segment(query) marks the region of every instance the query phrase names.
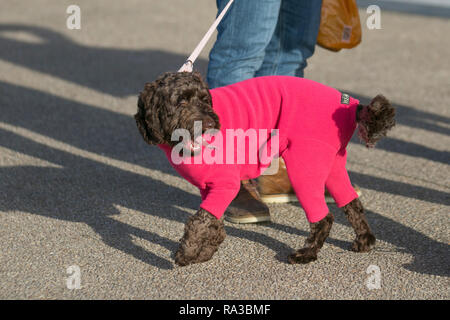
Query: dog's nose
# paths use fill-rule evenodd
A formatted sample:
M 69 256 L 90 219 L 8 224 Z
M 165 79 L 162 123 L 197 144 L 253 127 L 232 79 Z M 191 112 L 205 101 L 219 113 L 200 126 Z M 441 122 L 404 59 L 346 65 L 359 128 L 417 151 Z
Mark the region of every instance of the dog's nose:
M 209 130 L 207 129 L 211 129 L 215 127 L 215 123 L 214 120 L 210 119 L 209 119 L 207 120 L 203 123 L 203 125 L 204 129 Z

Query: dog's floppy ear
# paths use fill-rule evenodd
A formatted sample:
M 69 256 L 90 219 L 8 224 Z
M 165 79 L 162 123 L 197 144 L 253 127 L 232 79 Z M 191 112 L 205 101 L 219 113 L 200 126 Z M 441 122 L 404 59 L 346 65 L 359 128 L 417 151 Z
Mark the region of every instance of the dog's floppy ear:
M 147 130 L 146 127 L 145 119 L 141 117 L 139 113 L 138 113 L 134 115 L 138 129 L 144 140 L 145 141 L 149 144 L 151 145 L 155 145 L 156 143 L 151 137 L 151 136 Z
M 153 94 L 152 85 L 148 83 L 145 86 L 144 92 L 141 92 L 138 101 L 138 112 L 134 116 L 139 131 L 143 138 L 148 144 L 153 145 L 159 144 L 163 142 L 163 138 L 162 137 L 156 129 L 155 131 L 152 127 L 154 124 L 149 123 L 146 119 L 146 104 L 148 105 L 150 101 L 150 96 Z

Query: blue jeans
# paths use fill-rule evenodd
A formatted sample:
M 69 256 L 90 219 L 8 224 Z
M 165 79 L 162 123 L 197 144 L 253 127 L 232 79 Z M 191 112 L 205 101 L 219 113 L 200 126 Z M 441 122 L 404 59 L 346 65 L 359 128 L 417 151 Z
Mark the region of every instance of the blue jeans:
M 254 77 L 268 75 L 280 75 L 303 76 L 303 70 L 307 64 L 306 60 L 314 53 L 320 22 L 322 0 L 235 0 L 228 12 L 218 27 L 218 36 L 213 48 L 210 52 L 207 79 L 210 88 L 220 87 Z M 217 6 L 220 13 L 229 0 L 217 0 Z

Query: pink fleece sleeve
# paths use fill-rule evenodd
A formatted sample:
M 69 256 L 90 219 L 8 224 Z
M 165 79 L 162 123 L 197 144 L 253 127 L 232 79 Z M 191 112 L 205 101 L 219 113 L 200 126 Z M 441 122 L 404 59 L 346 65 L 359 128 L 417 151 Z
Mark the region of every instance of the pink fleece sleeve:
M 171 147 L 164 145 L 159 146 L 166 154 L 169 161 L 178 173 L 193 185 L 199 188 L 201 194 L 202 200 L 200 207 L 209 212 L 217 218 L 220 219 L 231 202 L 235 197 L 239 191 L 240 187 L 240 173 L 236 165 L 222 164 L 209 165 L 205 164 L 187 164 L 183 163 L 175 165 L 171 160 Z
M 314 223 L 320 221 L 328 214 L 329 210 L 326 204 L 324 195 L 325 189 L 325 182 L 331 169 L 336 154 L 336 150 L 327 144 L 317 140 L 309 139 L 297 139 L 291 143 L 290 147 L 283 155 L 287 167 L 290 180 L 298 199 L 304 210 L 307 218 L 309 222 Z
M 236 196 L 239 191 L 240 187 L 240 181 L 239 177 L 227 177 L 222 176 L 218 177 L 215 177 L 215 179 L 207 183 L 206 189 L 200 189 L 202 200 L 200 207 L 201 208 L 209 212 L 213 215 L 218 219 L 220 219 L 229 205 Z
M 334 161 L 333 166 L 329 175 L 326 181 L 326 187 L 334 199 L 338 207 L 342 207 L 346 205 L 359 196 L 355 191 L 352 185 L 346 169 L 347 152 L 346 149 L 341 149 L 337 154 Z

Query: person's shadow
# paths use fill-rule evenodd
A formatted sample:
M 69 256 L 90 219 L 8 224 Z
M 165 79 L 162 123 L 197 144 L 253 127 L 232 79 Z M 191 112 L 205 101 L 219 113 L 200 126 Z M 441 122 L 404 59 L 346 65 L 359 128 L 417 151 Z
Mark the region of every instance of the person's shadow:
M 133 243 L 132 236 L 138 237 L 160 245 L 173 252 L 177 249 L 177 241 L 122 223 L 112 217 L 118 213 L 117 205 L 147 214 L 182 223 L 187 219 L 187 212 L 179 208 L 195 209 L 200 202 L 200 197 L 146 176 L 121 169 L 33 141 L 4 128 L 0 130 L 0 146 L 53 163 L 57 167 L 17 166 L 0 168 L 0 211 L 18 210 L 62 220 L 83 222 L 92 227 L 106 244 L 119 249 L 155 267 L 167 269 L 172 268 L 172 262 Z M 185 57 L 165 52 L 145 50 L 128 50 L 82 47 L 59 34 L 43 28 L 18 25 L 0 25 L 0 59 L 42 72 L 106 93 L 119 97 L 138 93 L 146 81 L 151 81 L 159 74 L 182 64 Z M 139 135 L 132 117 L 55 96 L 36 90 L 0 82 L 0 123 L 29 130 L 30 134 L 35 133 L 91 153 L 171 174 L 175 174 L 162 153 L 156 148 L 147 147 Z M 448 246 L 371 211 L 368 219 L 383 228 L 375 231 L 380 239 L 402 247 L 404 251 L 414 255 L 414 262 L 408 268 L 417 272 L 448 276 Z M 427 201 L 446 204 L 445 195 L 434 190 L 378 178 L 373 184 L 374 177 L 355 173 L 357 183 L 366 188 L 386 191 L 411 197 L 419 197 L 424 191 L 432 195 Z M 284 257 L 294 249 L 261 233 L 227 225 L 227 234 L 261 243 Z M 14 40 L 2 35 L 2 31 L 15 31 L 28 32 L 42 39 L 42 43 L 35 44 Z M 308 231 L 274 223 L 267 226 L 298 236 L 307 237 Z M 444 254 L 436 258 L 417 248 L 415 243 L 422 243 L 434 253 Z M 331 238 L 328 243 L 347 249 L 351 245 Z M 411 241 L 398 240 L 398 232 L 408 234 Z M 346 223 L 338 212 L 336 219 L 337 223 Z M 206 68 L 206 61 L 200 60 L 197 66 Z M 299 209 L 299 219 L 303 219 L 303 214 Z

